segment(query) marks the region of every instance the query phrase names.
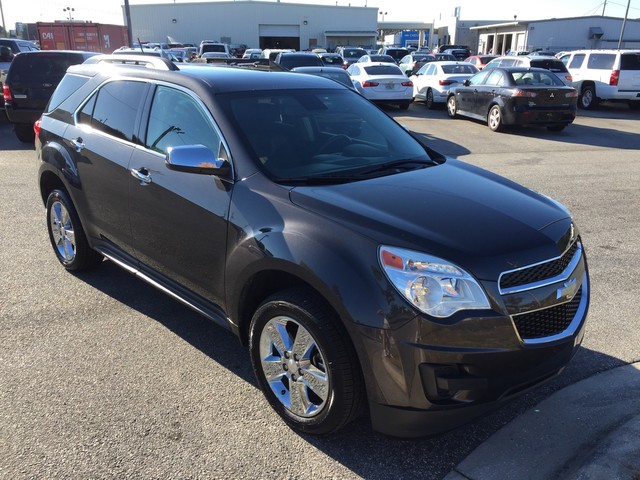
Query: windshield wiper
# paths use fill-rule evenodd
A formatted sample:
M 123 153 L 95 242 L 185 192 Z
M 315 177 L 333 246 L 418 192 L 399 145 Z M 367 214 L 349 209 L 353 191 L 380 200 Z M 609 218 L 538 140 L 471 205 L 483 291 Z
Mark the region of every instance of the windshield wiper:
M 319 175 L 321 176 L 305 177 L 281 178 L 276 179 L 277 183 L 292 185 L 312 185 L 335 184 L 352 182 L 362 179 L 360 175 Z
M 278 183 L 297 185 L 311 185 L 334 184 L 353 182 L 377 176 L 376 174 L 387 172 L 392 173 L 399 170 L 406 171 L 438 165 L 440 164 L 434 160 L 414 159 L 403 159 L 401 160 L 396 160 L 370 167 L 354 169 L 348 172 L 320 174 L 308 177 L 278 178 Z
M 358 175 L 365 175 L 392 170 L 397 170 L 402 169 L 406 171 L 421 168 L 438 165 L 438 163 L 433 160 L 415 159 L 401 159 L 384 163 L 365 170 L 358 171 Z

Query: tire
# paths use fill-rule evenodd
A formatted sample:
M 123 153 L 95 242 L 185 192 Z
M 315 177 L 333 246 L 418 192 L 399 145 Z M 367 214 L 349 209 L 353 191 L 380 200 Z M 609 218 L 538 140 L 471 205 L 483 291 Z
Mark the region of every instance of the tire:
M 364 397 L 363 381 L 355 351 L 347 335 L 339 326 L 338 321 L 328 307 L 312 291 L 305 289 L 291 289 L 269 297 L 257 310 L 251 322 L 249 340 L 251 360 L 257 380 L 268 402 L 290 427 L 300 432 L 320 435 L 333 433 L 352 421 L 360 414 Z
M 591 110 L 596 108 L 598 104 L 598 99 L 596 95 L 595 87 L 592 85 L 587 85 L 582 88 L 578 102 L 578 106 L 583 109 L 587 110 Z
M 547 126 L 547 130 L 550 131 L 555 132 L 559 132 L 563 130 L 567 126 L 565 125 L 553 125 L 551 126 Z
M 49 236 L 56 258 L 68 271 L 79 271 L 94 267 L 102 261 L 102 256 L 89 246 L 79 218 L 71 201 L 64 191 L 55 189 L 49 194 L 46 204 L 47 224 Z
M 410 106 L 410 102 L 401 102 L 403 103 L 399 103 L 398 106 L 400 110 L 408 110 L 409 106 Z
M 429 109 L 433 109 L 435 105 L 434 102 L 433 93 L 432 89 L 428 89 L 426 95 L 425 104 L 426 102 L 426 107 Z
M 447 100 L 447 113 L 450 118 L 457 118 L 457 101 L 455 97 L 455 95 L 450 95 Z
M 14 129 L 16 136 L 21 142 L 26 143 L 34 143 L 35 139 L 35 133 L 33 129 L 33 124 L 15 124 Z
M 487 123 L 490 129 L 495 132 L 503 131 L 503 125 L 500 107 L 497 105 L 493 105 L 490 110 L 487 117 Z

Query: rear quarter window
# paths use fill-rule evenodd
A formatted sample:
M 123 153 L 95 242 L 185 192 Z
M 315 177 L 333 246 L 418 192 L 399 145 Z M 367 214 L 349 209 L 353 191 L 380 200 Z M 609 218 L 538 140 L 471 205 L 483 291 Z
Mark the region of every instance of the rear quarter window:
M 67 74 L 62 80 L 54 92 L 50 100 L 46 111 L 49 112 L 56 108 L 72 94 L 84 85 L 90 78 L 83 76 L 71 74 Z
M 588 59 L 587 67 L 590 69 L 613 69 L 614 64 L 616 56 L 615 54 L 601 53 L 592 53 Z
M 631 70 L 640 71 L 640 52 L 636 53 L 625 53 L 621 55 L 620 66 L 620 70 Z

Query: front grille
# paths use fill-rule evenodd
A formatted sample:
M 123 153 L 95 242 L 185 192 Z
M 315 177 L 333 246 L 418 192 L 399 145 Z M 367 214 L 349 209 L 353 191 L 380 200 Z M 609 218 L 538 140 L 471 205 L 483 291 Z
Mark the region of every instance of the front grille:
M 559 334 L 565 331 L 569 326 L 577 313 L 581 298 L 582 292 L 582 286 L 571 301 L 563 304 L 529 313 L 518 315 L 514 315 L 513 318 L 516 328 L 522 340 L 528 340 L 547 337 Z
M 579 241 L 576 241 L 561 257 L 544 263 L 520 270 L 513 271 L 503 274 L 500 279 L 500 289 L 503 290 L 518 286 L 527 285 L 554 277 L 561 274 L 567 267 L 573 258 L 578 248 Z

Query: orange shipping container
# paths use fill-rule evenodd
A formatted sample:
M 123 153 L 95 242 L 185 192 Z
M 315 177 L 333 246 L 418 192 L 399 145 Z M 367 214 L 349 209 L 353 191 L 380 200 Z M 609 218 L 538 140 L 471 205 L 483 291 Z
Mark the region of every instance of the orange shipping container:
M 46 50 L 58 49 L 79 50 L 102 53 L 110 53 L 120 47 L 129 45 L 127 30 L 126 26 L 83 22 L 36 22 L 41 49 Z

